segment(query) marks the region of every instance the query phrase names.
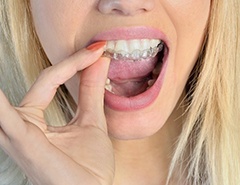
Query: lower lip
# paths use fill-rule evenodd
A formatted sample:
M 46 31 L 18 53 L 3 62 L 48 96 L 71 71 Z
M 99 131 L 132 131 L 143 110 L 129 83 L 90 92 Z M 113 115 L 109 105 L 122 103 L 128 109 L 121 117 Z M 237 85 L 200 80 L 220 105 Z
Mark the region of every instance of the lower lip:
M 133 97 L 124 97 L 115 95 L 112 93 L 106 90 L 105 91 L 105 105 L 114 110 L 121 111 L 133 111 L 145 108 L 147 107 L 155 101 L 158 96 L 162 86 L 164 79 L 167 67 L 168 60 L 168 53 L 163 59 L 163 64 L 161 72 L 157 80 L 151 88 L 150 88 L 146 91 L 145 92 Z

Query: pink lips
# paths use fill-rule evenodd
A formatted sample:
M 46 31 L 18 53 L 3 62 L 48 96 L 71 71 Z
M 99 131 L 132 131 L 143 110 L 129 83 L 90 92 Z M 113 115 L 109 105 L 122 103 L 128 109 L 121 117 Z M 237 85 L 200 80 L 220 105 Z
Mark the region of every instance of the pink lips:
M 163 82 L 166 70 L 167 64 L 167 60 L 168 54 L 166 53 L 163 60 L 163 64 L 161 72 L 157 80 L 153 86 L 151 88 L 144 92 L 136 96 L 130 97 L 126 97 L 114 95 L 114 94 L 108 91 L 105 91 L 105 105 L 112 109 L 122 111 L 132 111 L 148 107 L 151 104 L 155 101 L 161 89 Z M 102 40 L 120 40 L 141 39 L 159 39 L 163 40 L 167 45 L 168 42 L 165 35 L 160 31 L 156 29 L 147 27 L 141 27 L 143 26 L 139 27 L 131 27 L 117 28 L 106 31 L 97 35 L 90 41 L 91 43 Z M 108 70 L 111 72 L 111 69 Z
M 122 40 L 139 39 L 159 39 L 163 40 L 168 46 L 168 42 L 165 34 L 163 34 L 160 30 L 153 28 L 141 26 L 137 26 L 139 27 L 127 27 L 110 29 L 110 30 L 97 34 L 91 41 L 91 43 L 94 42 L 101 40 L 119 40 L 124 39 Z

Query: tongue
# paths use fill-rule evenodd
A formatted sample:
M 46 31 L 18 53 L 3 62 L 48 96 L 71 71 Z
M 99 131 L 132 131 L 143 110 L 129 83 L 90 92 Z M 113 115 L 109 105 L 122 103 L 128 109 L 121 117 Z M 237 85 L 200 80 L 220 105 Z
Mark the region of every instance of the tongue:
M 112 88 L 112 92 L 117 95 L 122 96 L 129 97 L 137 95 L 145 91 L 148 86 L 147 82 L 148 82 L 149 78 L 148 77 L 151 73 L 155 67 L 158 60 L 158 56 L 153 58 L 145 59 L 146 60 L 133 61 L 113 60 L 111 61 L 109 70 L 108 77 L 111 81 Z
M 150 58 L 142 60 L 135 61 L 129 60 L 130 61 L 118 60 L 113 60 L 111 61 L 108 75 L 108 78 L 112 80 L 125 80 L 129 79 L 145 77 L 146 76 L 153 71 L 154 67 L 155 67 L 158 60 L 158 57 L 153 57 L 155 58 Z
M 143 92 L 147 89 L 148 85 L 148 78 L 144 78 L 146 79 L 134 79 L 123 82 L 117 82 L 113 81 L 111 82 L 112 90 L 112 91 L 115 95 L 129 97 L 135 96 Z

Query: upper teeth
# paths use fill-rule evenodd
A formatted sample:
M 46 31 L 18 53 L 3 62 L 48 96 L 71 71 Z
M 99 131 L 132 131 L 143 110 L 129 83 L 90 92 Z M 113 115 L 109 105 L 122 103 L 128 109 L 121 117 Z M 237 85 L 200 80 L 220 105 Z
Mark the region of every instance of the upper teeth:
M 124 40 L 108 41 L 106 46 L 104 55 L 115 59 L 123 59 L 123 58 L 127 59 L 138 60 L 144 58 L 155 57 L 157 53 L 163 49 L 163 43 L 161 40 L 157 39 L 135 39 L 133 40 Z

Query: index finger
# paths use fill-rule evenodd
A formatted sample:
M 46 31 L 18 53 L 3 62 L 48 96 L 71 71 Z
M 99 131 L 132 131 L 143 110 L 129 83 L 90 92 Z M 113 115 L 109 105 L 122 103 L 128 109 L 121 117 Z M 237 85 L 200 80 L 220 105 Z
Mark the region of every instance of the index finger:
M 33 106 L 43 110 L 47 107 L 53 98 L 56 92 L 57 88 L 68 80 L 72 77 L 79 71 L 84 69 L 92 64 L 97 61 L 98 58 L 103 54 L 103 48 L 107 42 L 103 41 L 104 42 L 99 42 L 97 47 L 93 48 L 89 47 L 78 52 L 61 62 L 44 70 L 29 91 L 22 101 L 20 106 Z

